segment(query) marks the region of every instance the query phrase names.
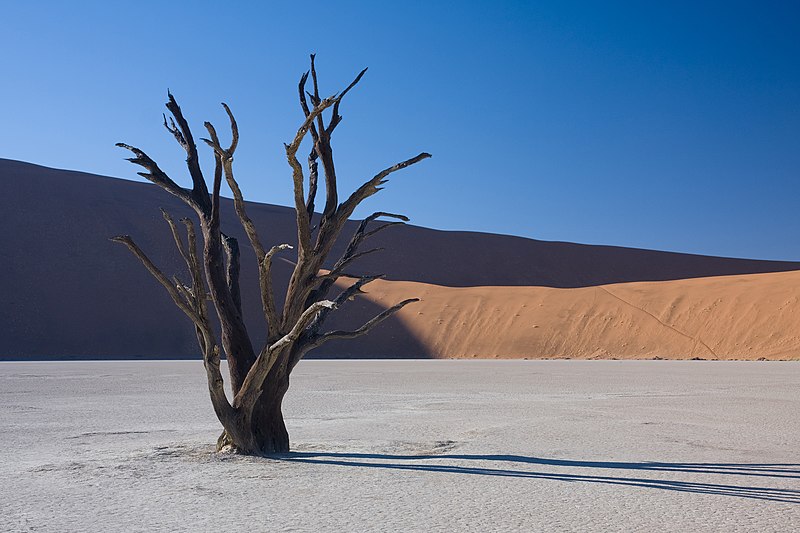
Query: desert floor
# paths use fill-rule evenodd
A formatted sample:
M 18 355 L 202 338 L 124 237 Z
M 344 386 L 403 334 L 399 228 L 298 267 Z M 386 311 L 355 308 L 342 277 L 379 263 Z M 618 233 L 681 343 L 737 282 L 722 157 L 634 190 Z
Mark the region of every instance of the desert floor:
M 207 397 L 201 362 L 140 362 L 0 363 L 0 441 L 0 530 L 7 531 L 637 531 L 800 531 L 800 363 L 785 362 L 619 361 L 306 361 L 298 367 L 284 408 L 295 452 L 278 460 L 214 454 L 212 445 L 219 431 Z

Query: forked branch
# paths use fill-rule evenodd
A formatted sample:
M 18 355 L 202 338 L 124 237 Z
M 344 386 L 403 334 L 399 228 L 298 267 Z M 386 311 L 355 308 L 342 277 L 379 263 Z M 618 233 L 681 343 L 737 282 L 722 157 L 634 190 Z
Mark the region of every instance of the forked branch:
M 267 323 L 267 343 L 273 342 L 279 325 L 279 319 L 276 306 L 273 286 L 272 281 L 272 259 L 274 254 L 284 250 L 294 248 L 288 244 L 281 244 L 272 247 L 265 255 L 260 264 L 259 274 L 262 305 Z
M 192 289 L 195 297 L 197 310 L 203 319 L 207 321 L 207 307 L 206 290 L 201 265 L 197 253 L 197 242 L 195 229 L 192 220 L 188 218 L 182 218 L 181 221 L 185 225 L 187 233 L 187 246 L 189 270 L 192 277 Z
M 335 307 L 328 309 L 322 309 L 303 335 L 306 341 L 315 339 L 319 335 L 319 331 L 332 310 L 341 308 L 347 301 L 352 301 L 357 294 L 363 293 L 362 288 L 365 285 L 383 277 L 382 275 L 376 275 L 372 276 L 362 276 L 357 281 L 347 288 L 340 292 L 334 301 Z M 325 283 L 333 284 L 332 278 L 326 278 Z M 327 293 L 329 286 L 325 286 L 316 292 L 323 290 Z
M 254 224 L 247 214 L 243 195 L 234 175 L 232 166 L 234 153 L 238 143 L 239 136 L 237 123 L 229 107 L 223 102 L 224 108 L 229 118 L 232 137 L 230 148 L 224 149 L 221 145 L 216 130 L 210 122 L 203 123 L 209 133 L 210 139 L 201 139 L 212 148 L 220 160 L 226 181 L 233 194 L 235 210 L 242 226 L 245 231 L 259 261 L 263 259 L 265 251 Z
M 183 311 L 196 325 L 201 326 L 203 322 L 201 317 L 197 313 L 190 303 L 179 291 L 174 283 L 167 278 L 133 240 L 129 235 L 121 235 L 110 238 L 112 241 L 124 244 L 143 264 L 151 274 L 165 289 L 177 307 Z
M 329 138 L 342 119 L 342 117 L 339 113 L 339 106 L 341 101 L 350 90 L 357 85 L 369 68 L 364 68 L 340 95 L 339 99 L 336 103 L 333 108 L 331 120 L 325 131 Z
M 354 339 L 367 333 L 372 329 L 407 305 L 419 301 L 419 298 L 411 298 L 403 301 L 385 310 L 373 318 L 356 330 L 352 331 L 345 331 L 341 330 L 333 331 L 324 334 L 320 337 L 319 341 L 314 343 L 316 347 L 330 340 L 339 339 Z
M 169 226 L 176 246 L 191 273 L 192 265 L 190 259 L 182 238 L 179 233 L 173 218 L 163 207 L 161 210 L 163 217 Z
M 386 228 L 409 221 L 409 218 L 403 215 L 395 214 L 384 212 L 376 212 L 361 221 L 356 231 L 353 235 L 344 253 L 333 267 L 333 271 L 340 271 L 359 257 L 378 249 L 360 253 L 356 253 L 365 239 Z M 396 222 L 389 222 L 381 225 L 371 230 L 368 230 L 370 224 L 377 219 L 382 217 L 398 219 Z
M 147 171 L 145 172 L 137 172 L 138 175 L 159 186 L 168 192 L 179 198 L 192 207 L 197 209 L 197 205 L 192 197 L 191 193 L 177 184 L 162 170 L 158 166 L 145 152 L 140 149 L 124 143 L 116 143 L 116 146 L 128 150 L 134 154 L 134 157 L 125 159 L 143 168 Z
M 172 127 L 167 127 L 173 134 L 180 145 L 183 147 L 187 154 L 186 163 L 193 183 L 192 196 L 197 204 L 206 215 L 210 215 L 211 205 L 207 185 L 200 166 L 196 145 L 190 128 L 188 122 L 183 115 L 182 111 L 172 94 L 168 90 L 168 101 L 165 105 L 175 119 L 172 123 Z
M 403 301 L 383 311 L 371 319 L 359 328 L 351 331 L 341 330 L 330 331 L 324 334 L 314 336 L 307 341 L 303 347 L 303 352 L 297 354 L 290 363 L 292 369 L 299 361 L 305 353 L 326 343 L 333 340 L 353 339 L 366 334 L 407 305 L 419 301 L 419 298 L 411 298 Z
M 328 292 L 339 278 L 346 275 L 344 270 L 355 261 L 364 256 L 382 250 L 382 248 L 375 248 L 364 251 L 358 252 L 359 248 L 365 239 L 386 228 L 409 221 L 407 216 L 383 212 L 376 212 L 362 220 L 343 253 L 328 273 L 317 277 L 320 284 L 310 295 L 310 299 L 315 301 L 327 297 Z M 395 222 L 388 222 L 370 230 L 370 224 L 380 217 L 394 218 L 399 220 Z
M 381 190 L 380 185 L 385 184 L 389 175 L 431 157 L 431 154 L 423 152 L 416 156 L 387 168 L 377 174 L 352 193 L 348 199 L 339 206 L 337 213 L 337 217 L 341 220 L 345 220 L 349 218 L 357 206 L 364 200 Z
M 318 185 L 318 177 L 317 158 L 321 160 L 325 176 L 326 198 L 325 206 L 323 210 L 323 226 L 334 213 L 338 204 L 338 194 L 336 172 L 331 144 L 331 135 L 342 119 L 339 113 L 339 107 L 344 96 L 357 85 L 367 71 L 366 67 L 356 77 L 340 94 L 334 103 L 332 117 L 326 127 L 322 114 L 318 115 L 316 119 L 316 125 L 312 123 L 310 130 L 314 144 L 308 159 L 309 173 L 309 192 L 306 204 L 309 216 L 313 215 L 314 203 Z M 320 101 L 319 89 L 315 61 L 315 55 L 311 53 L 310 60 L 311 64 L 310 71 L 313 82 L 313 94 L 305 92 L 305 85 L 308 78 L 309 72 L 304 73 L 298 86 L 301 107 L 306 117 L 310 115 L 306 94 L 310 97 L 313 105 L 317 106 Z
M 193 225 L 189 219 L 183 219 L 187 229 L 188 248 L 184 248 L 172 218 L 166 211 L 162 210 L 179 248 L 187 263 L 193 280 L 193 285 L 189 291 L 181 285 L 171 282 L 128 235 L 115 236 L 111 240 L 125 245 L 144 265 L 151 274 L 166 290 L 178 308 L 182 310 L 194 323 L 198 339 L 203 355 L 204 365 L 206 369 L 208 385 L 213 407 L 220 421 L 227 428 L 234 416 L 233 409 L 225 394 L 222 375 L 220 370 L 219 349 L 206 313 L 205 292 L 196 255 L 196 239 Z
M 223 245 L 226 255 L 226 272 L 228 288 L 234 303 L 234 304 L 241 315 L 242 310 L 240 283 L 239 284 L 240 270 L 240 252 L 238 242 L 234 237 L 228 236 L 223 234 L 222 239 Z
M 336 95 L 320 101 L 310 110 L 304 121 L 298 130 L 293 141 L 285 146 L 287 160 L 292 170 L 293 187 L 298 230 L 299 256 L 304 256 L 310 247 L 310 218 L 313 213 L 309 213 L 308 206 L 313 204 L 313 198 L 306 199 L 304 191 L 304 176 L 302 168 L 296 156 L 303 139 L 313 125 L 315 119 L 321 115 L 323 111 L 333 105 L 338 100 Z

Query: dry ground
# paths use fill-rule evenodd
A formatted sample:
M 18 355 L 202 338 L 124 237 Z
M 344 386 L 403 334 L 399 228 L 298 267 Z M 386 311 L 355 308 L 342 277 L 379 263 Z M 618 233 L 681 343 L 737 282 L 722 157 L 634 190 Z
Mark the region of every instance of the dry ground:
M 219 430 L 206 395 L 201 362 L 0 363 L 0 436 L 4 448 L 0 463 L 0 531 L 602 531 L 797 531 L 800 527 L 800 460 L 797 445 L 800 428 L 800 364 L 788 362 L 608 361 L 307 361 L 298 366 L 285 408 L 295 453 L 277 460 L 214 454 L 212 444 Z

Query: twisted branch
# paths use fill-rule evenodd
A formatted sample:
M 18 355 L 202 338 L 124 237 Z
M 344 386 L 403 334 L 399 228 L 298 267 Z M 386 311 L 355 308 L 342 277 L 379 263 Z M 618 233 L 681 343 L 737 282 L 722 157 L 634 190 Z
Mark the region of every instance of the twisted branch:
M 151 274 L 165 289 L 177 307 L 192 320 L 195 325 L 202 326 L 202 319 L 196 312 L 189 301 L 181 294 L 174 283 L 169 280 L 132 239 L 129 235 L 121 235 L 110 238 L 112 241 L 124 244 L 143 264 Z
M 173 95 L 168 90 L 168 101 L 165 105 L 175 119 L 172 123 L 172 127 L 167 127 L 168 130 L 172 132 L 179 144 L 183 147 L 187 154 L 186 163 L 193 183 L 192 196 L 205 215 L 209 216 L 212 207 L 207 186 L 199 162 L 197 150 L 190 127 Z M 177 127 L 174 125 L 177 121 Z
M 345 220 L 349 218 L 355 209 L 363 200 L 375 194 L 383 188 L 379 186 L 385 184 L 389 175 L 395 172 L 406 168 L 432 156 L 431 154 L 423 152 L 416 156 L 387 168 L 377 174 L 352 193 L 348 199 L 339 206 L 337 213 L 337 217 Z
M 242 309 L 240 283 L 239 284 L 240 270 L 240 252 L 238 242 L 234 237 L 223 235 L 222 241 L 226 256 L 226 272 L 228 289 L 230 293 L 237 310 L 241 315 Z
M 165 210 L 161 211 L 169 224 L 176 242 L 189 268 L 193 283 L 192 287 L 188 289 L 179 283 L 172 283 L 128 235 L 122 235 L 111 238 L 112 241 L 122 243 L 137 257 L 156 280 L 163 286 L 178 308 L 186 314 L 194 323 L 199 344 L 203 354 L 204 365 L 206 369 L 208 385 L 213 407 L 224 427 L 229 427 L 235 415 L 234 411 L 225 393 L 220 365 L 219 347 L 216 343 L 206 310 L 205 291 L 196 251 L 196 238 L 192 222 L 188 219 L 182 219 L 187 229 L 188 248 L 184 248 L 172 218 Z
M 209 122 L 203 123 L 212 139 L 201 139 L 214 150 L 216 156 L 220 159 L 227 183 L 233 193 L 235 210 L 242 226 L 246 233 L 259 261 L 263 258 L 265 252 L 254 224 L 246 212 L 246 205 L 240 188 L 234 176 L 232 165 L 235 150 L 238 145 L 239 136 L 237 123 L 229 107 L 224 103 L 222 104 L 229 118 L 232 135 L 232 141 L 229 149 L 223 149 L 214 126 Z
M 191 274 L 191 269 L 192 267 L 188 253 L 182 239 L 179 234 L 173 218 L 165 209 L 161 208 L 161 212 L 163 217 L 169 225 L 175 243 Z
M 309 130 L 312 137 L 313 144 L 308 157 L 309 181 L 309 189 L 306 204 L 306 210 L 309 218 L 313 216 L 314 210 L 314 203 L 317 191 L 318 183 L 318 154 L 316 150 L 316 144 L 319 140 L 319 136 L 315 125 L 311 123 Z M 306 97 L 305 86 L 309 73 L 307 70 L 301 77 L 298 87 L 299 98 L 301 107 L 306 118 L 310 115 L 310 111 Z
M 407 305 L 419 301 L 419 298 L 411 298 L 403 301 L 383 311 L 371 319 L 359 328 L 352 331 L 339 330 L 331 331 L 321 335 L 316 335 L 309 338 L 302 346 L 302 351 L 297 352 L 290 362 L 290 369 L 294 367 L 302 358 L 305 353 L 322 345 L 332 340 L 339 340 L 356 338 L 366 334 Z
M 351 89 L 357 85 L 368 69 L 368 67 L 363 69 L 341 94 L 338 102 L 333 106 L 332 117 L 325 133 L 330 137 L 334 130 L 342 120 L 342 116 L 339 113 L 339 105 L 341 100 Z
M 310 214 L 308 210 L 308 205 L 304 193 L 304 177 L 302 168 L 296 156 L 301 143 L 306 134 L 313 125 L 314 120 L 326 109 L 333 105 L 337 99 L 335 95 L 321 101 L 311 110 L 298 130 L 293 141 L 285 146 L 287 160 L 292 170 L 295 206 L 298 230 L 299 257 L 303 257 L 310 247 Z M 309 198 L 313 209 L 313 198 Z
M 272 342 L 279 326 L 279 319 L 276 307 L 272 279 L 271 265 L 274 254 L 280 251 L 294 248 L 288 244 L 281 244 L 272 247 L 264 256 L 263 260 L 260 264 L 260 273 L 259 278 L 261 282 L 260 287 L 261 291 L 262 307 L 266 316 L 268 330 L 267 333 L 267 343 Z
M 162 170 L 158 166 L 143 150 L 121 142 L 115 145 L 125 149 L 133 153 L 135 157 L 126 158 L 126 160 L 139 166 L 144 168 L 148 172 L 137 172 L 138 175 L 159 186 L 168 192 L 179 198 L 189 205 L 197 210 L 198 206 L 192 197 L 189 191 L 181 187 L 176 183 Z
M 382 250 L 380 247 L 361 252 L 357 251 L 365 239 L 386 228 L 409 221 L 407 216 L 383 212 L 375 212 L 361 221 L 342 255 L 327 274 L 316 277 L 321 281 L 319 286 L 310 294 L 309 299 L 314 300 L 325 298 L 336 280 L 343 276 L 345 268 L 361 257 Z M 368 231 L 369 225 L 380 217 L 396 218 L 400 221 L 386 223 Z

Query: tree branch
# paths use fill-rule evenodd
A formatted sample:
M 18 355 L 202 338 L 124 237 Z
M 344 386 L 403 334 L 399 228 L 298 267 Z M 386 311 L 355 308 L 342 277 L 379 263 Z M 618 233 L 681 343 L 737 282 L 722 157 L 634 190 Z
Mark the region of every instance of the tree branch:
M 149 258 L 128 235 L 121 235 L 110 238 L 112 241 L 121 243 L 127 246 L 132 253 L 139 259 L 151 274 L 166 290 L 178 308 L 182 311 L 197 325 L 202 327 L 203 323 L 202 317 L 197 313 L 191 305 L 180 293 L 176 287 L 155 265 Z
M 336 330 L 324 334 L 311 337 L 307 342 L 303 344 L 303 349 L 297 352 L 297 356 L 290 363 L 290 370 L 296 365 L 305 353 L 326 343 L 332 340 L 353 339 L 366 334 L 407 305 L 411 303 L 419 301 L 419 298 L 412 298 L 403 301 L 385 310 L 374 317 L 356 330 L 352 331 Z
M 170 130 L 187 153 L 186 163 L 193 183 L 192 196 L 197 204 L 205 215 L 209 217 L 212 207 L 207 186 L 200 167 L 197 150 L 189 125 L 173 95 L 168 90 L 168 100 L 166 107 L 174 117 L 174 121 L 171 128 L 167 127 Z M 177 121 L 177 127 L 174 125 Z
M 376 228 L 365 233 L 364 236 L 365 239 L 387 228 L 398 225 L 403 225 L 409 219 L 405 218 L 405 221 L 388 222 L 384 224 L 379 226 Z
M 326 333 L 322 335 L 318 342 L 313 345 L 318 346 L 333 339 L 353 339 L 365 334 L 404 307 L 409 304 L 419 301 L 419 298 L 412 298 L 403 301 L 385 310 L 356 330 L 352 331 L 343 331 L 339 330 Z
M 318 155 L 316 151 L 316 147 L 314 146 L 309 153 L 307 165 L 309 170 L 309 189 L 306 204 L 306 209 L 309 220 L 314 216 L 315 200 L 318 188 L 318 165 L 317 161 Z
M 196 238 L 192 222 L 188 219 L 182 219 L 187 228 L 188 249 L 183 249 L 181 252 L 188 265 L 193 281 L 192 291 L 187 293 L 185 288 L 172 283 L 154 264 L 130 237 L 126 235 L 112 237 L 112 241 L 124 244 L 144 265 L 151 274 L 166 290 L 178 308 L 186 314 L 194 323 L 204 362 L 212 405 L 223 426 L 228 427 L 235 413 L 224 391 L 224 384 L 220 369 L 219 349 L 214 338 L 213 331 L 207 318 L 205 292 L 196 253 Z M 179 249 L 182 249 L 182 242 L 178 235 L 173 221 L 167 212 L 162 210 L 165 218 L 169 224 L 177 243 L 181 242 Z
M 321 327 L 332 310 L 340 308 L 345 303 L 353 299 L 358 294 L 363 293 L 362 288 L 365 285 L 383 277 L 383 275 L 377 275 L 373 276 L 362 276 L 352 285 L 340 292 L 334 301 L 335 307 L 321 310 L 314 320 L 309 326 L 304 335 L 306 339 L 313 339 L 318 336 Z M 329 278 L 325 280 L 332 284 L 335 282 Z M 327 294 L 329 287 L 325 287 L 324 292 Z
M 325 174 L 326 194 L 326 201 L 323 213 L 323 225 L 326 220 L 334 215 L 338 205 L 338 193 L 336 172 L 331 144 L 331 135 L 342 118 L 338 112 L 341 101 L 346 94 L 361 80 L 367 69 L 363 69 L 357 76 L 339 96 L 334 104 L 331 121 L 326 128 L 320 114 L 318 118 L 318 124 L 319 134 L 315 144 L 315 150 L 321 160 Z M 311 70 L 315 88 L 315 95 L 318 95 L 316 73 L 314 63 L 314 56 L 311 55 Z
M 230 118 L 232 137 L 231 147 L 227 149 L 222 148 L 214 126 L 209 122 L 205 122 L 204 125 L 209 133 L 211 139 L 202 139 L 214 150 L 216 155 L 220 158 L 226 180 L 234 196 L 234 207 L 241 224 L 245 231 L 259 261 L 263 259 L 265 251 L 254 224 L 247 214 L 243 195 L 237 181 L 235 179 L 232 167 L 233 154 L 238 143 L 238 127 L 228 106 L 222 103 Z
M 214 153 L 215 165 L 212 198 L 212 207 L 211 212 L 210 225 L 214 230 L 218 230 L 220 226 L 220 201 L 222 172 L 222 157 L 218 153 Z
M 164 172 L 157 165 L 146 153 L 139 149 L 130 145 L 123 143 L 116 143 L 116 146 L 126 149 L 133 153 L 135 157 L 125 159 L 148 170 L 147 172 L 136 172 L 141 176 L 182 200 L 197 211 L 198 207 L 189 191 L 181 187 L 176 183 Z
M 370 236 L 390 226 L 403 223 L 409 220 L 407 216 L 383 212 L 375 212 L 361 221 L 358 228 L 351 238 L 345 251 L 333 268 L 334 271 L 341 271 L 347 264 L 351 263 L 357 256 L 356 252 L 364 240 Z M 401 222 L 393 222 L 384 224 L 373 230 L 367 232 L 370 223 L 381 217 L 385 217 L 398 219 Z
M 313 88 L 314 92 L 312 96 L 312 102 L 315 107 L 321 102 L 319 90 L 317 75 L 315 67 L 315 54 L 310 54 L 310 70 L 312 78 L 313 84 Z M 320 134 L 324 132 L 324 124 L 322 115 L 321 114 L 317 116 L 317 120 L 318 130 Z
M 394 165 L 380 172 L 354 192 L 346 201 L 339 205 L 334 217 L 324 220 L 319 232 L 314 252 L 321 259 L 320 263 L 324 261 L 333 245 L 336 241 L 343 227 L 355 209 L 362 201 L 380 190 L 379 186 L 386 182 L 386 178 L 392 173 L 410 166 L 430 157 L 429 153 L 421 153 L 415 157 Z M 331 287 L 327 283 L 327 288 Z M 385 215 L 392 216 L 390 213 Z M 403 219 L 402 216 L 397 218 Z
M 241 316 L 242 312 L 241 295 L 239 280 L 240 274 L 240 252 L 238 242 L 234 237 L 224 235 L 222 240 L 227 260 L 226 271 L 228 288 L 234 303 Z
M 197 310 L 203 319 L 207 320 L 207 316 L 206 289 L 202 271 L 197 253 L 197 245 L 196 234 L 193 222 L 188 218 L 182 218 L 181 221 L 185 225 L 187 232 L 187 240 L 188 262 L 190 273 L 192 277 L 192 288 L 196 301 Z
M 270 346 L 269 351 L 273 353 L 278 353 L 286 348 L 297 340 L 303 331 L 309 324 L 318 312 L 324 309 L 332 309 L 337 306 L 334 302 L 327 300 L 322 300 L 313 304 L 305 310 L 290 332 Z
M 319 139 L 319 136 L 316 127 L 313 123 L 309 126 L 309 131 L 312 137 L 313 144 L 308 157 L 309 181 L 309 186 L 308 197 L 306 203 L 306 209 L 309 218 L 313 216 L 314 210 L 314 203 L 317 191 L 318 181 L 318 169 L 316 145 Z M 306 97 L 305 86 L 309 73 L 308 71 L 302 75 L 298 85 L 299 101 L 305 117 L 310 116 L 310 111 Z
M 298 230 L 299 257 L 303 257 L 310 246 L 310 214 L 308 213 L 306 199 L 304 195 L 304 177 L 302 168 L 296 156 L 299 147 L 303 139 L 316 118 L 326 109 L 335 103 L 337 96 L 324 99 L 310 111 L 297 133 L 293 141 L 285 146 L 287 160 L 293 172 L 294 196 Z
M 336 102 L 338 98 L 338 95 L 333 95 L 321 101 L 309 112 L 309 113 L 300 127 L 291 143 L 285 146 L 288 154 L 295 155 L 305 135 L 313 124 L 314 119 Z
M 162 215 L 169 225 L 175 243 L 191 274 L 191 269 L 192 267 L 188 253 L 182 239 L 179 234 L 173 218 L 165 209 L 161 208 Z
M 265 252 L 254 223 L 247 214 L 244 199 L 240 188 L 234 176 L 232 166 L 233 154 L 238 144 L 239 137 L 237 124 L 229 107 L 222 103 L 229 117 L 232 136 L 231 147 L 223 150 L 214 126 L 209 122 L 203 123 L 212 139 L 202 139 L 214 150 L 217 157 L 221 159 L 226 180 L 234 196 L 234 207 L 241 224 L 247 235 L 259 263 L 259 281 L 263 312 L 264 312 L 267 324 L 267 338 L 271 339 L 278 322 L 277 314 L 275 310 L 274 298 L 270 268 L 272 255 L 278 250 L 285 249 L 283 245 L 272 248 L 269 252 Z M 241 303 L 239 294 L 233 294 L 241 313 Z
M 276 307 L 273 287 L 272 286 L 272 275 L 271 268 L 273 255 L 280 251 L 294 248 L 288 244 L 281 244 L 272 247 L 265 255 L 263 260 L 260 264 L 260 284 L 262 304 L 267 323 L 267 343 L 273 342 L 280 323 Z
M 380 185 L 386 183 L 388 176 L 396 171 L 401 170 L 417 163 L 432 156 L 424 152 L 412 158 L 396 164 L 381 171 L 351 194 L 349 198 L 338 207 L 337 216 L 340 220 L 346 220 L 350 217 L 357 206 L 365 199 L 375 194 L 381 189 Z
M 363 69 L 341 94 L 339 99 L 333 108 L 331 120 L 326 131 L 327 135 L 330 136 L 343 118 L 339 114 L 339 105 L 341 100 L 351 89 L 357 85 L 368 69 L 368 67 Z
M 228 399 L 224 389 L 224 382 L 220 368 L 220 352 L 218 344 L 212 344 L 203 351 L 203 359 L 207 377 L 208 387 L 213 407 L 218 418 L 226 430 L 232 426 L 235 415 L 235 412 Z M 210 343 L 213 339 L 206 338 L 202 343 Z
M 328 292 L 338 278 L 342 276 L 345 268 L 359 258 L 369 254 L 382 250 L 382 248 L 376 248 L 358 253 L 357 250 L 365 239 L 374 234 L 390 226 L 403 223 L 409 221 L 408 217 L 402 215 L 384 212 L 375 212 L 361 221 L 358 228 L 351 238 L 344 252 L 334 265 L 330 272 L 323 276 L 317 276 L 322 279 L 318 288 L 312 292 L 309 298 L 314 301 L 327 297 Z M 403 222 L 392 222 L 384 224 L 368 232 L 370 223 L 381 217 L 386 217 L 398 219 Z
M 225 110 L 228 116 L 232 135 L 232 139 L 227 152 L 232 157 L 235 152 L 236 148 L 238 147 L 239 137 L 238 125 L 233 114 L 228 105 L 224 101 L 221 104 Z
M 330 145 L 330 137 L 327 132 L 324 122 L 323 115 L 319 114 L 317 117 L 317 128 L 318 134 L 314 138 L 314 156 L 313 166 L 316 171 L 316 155 L 321 159 L 325 175 L 326 197 L 326 202 L 323 211 L 323 221 L 332 214 L 335 209 L 337 202 L 337 191 L 335 169 L 333 164 L 332 151 Z M 313 83 L 314 93 L 312 96 L 312 103 L 317 105 L 320 100 L 317 75 L 315 65 L 315 54 L 311 54 L 310 59 L 311 67 L 310 67 Z M 317 176 L 315 176 L 314 183 L 318 180 Z M 314 192 L 316 196 L 316 187 Z

